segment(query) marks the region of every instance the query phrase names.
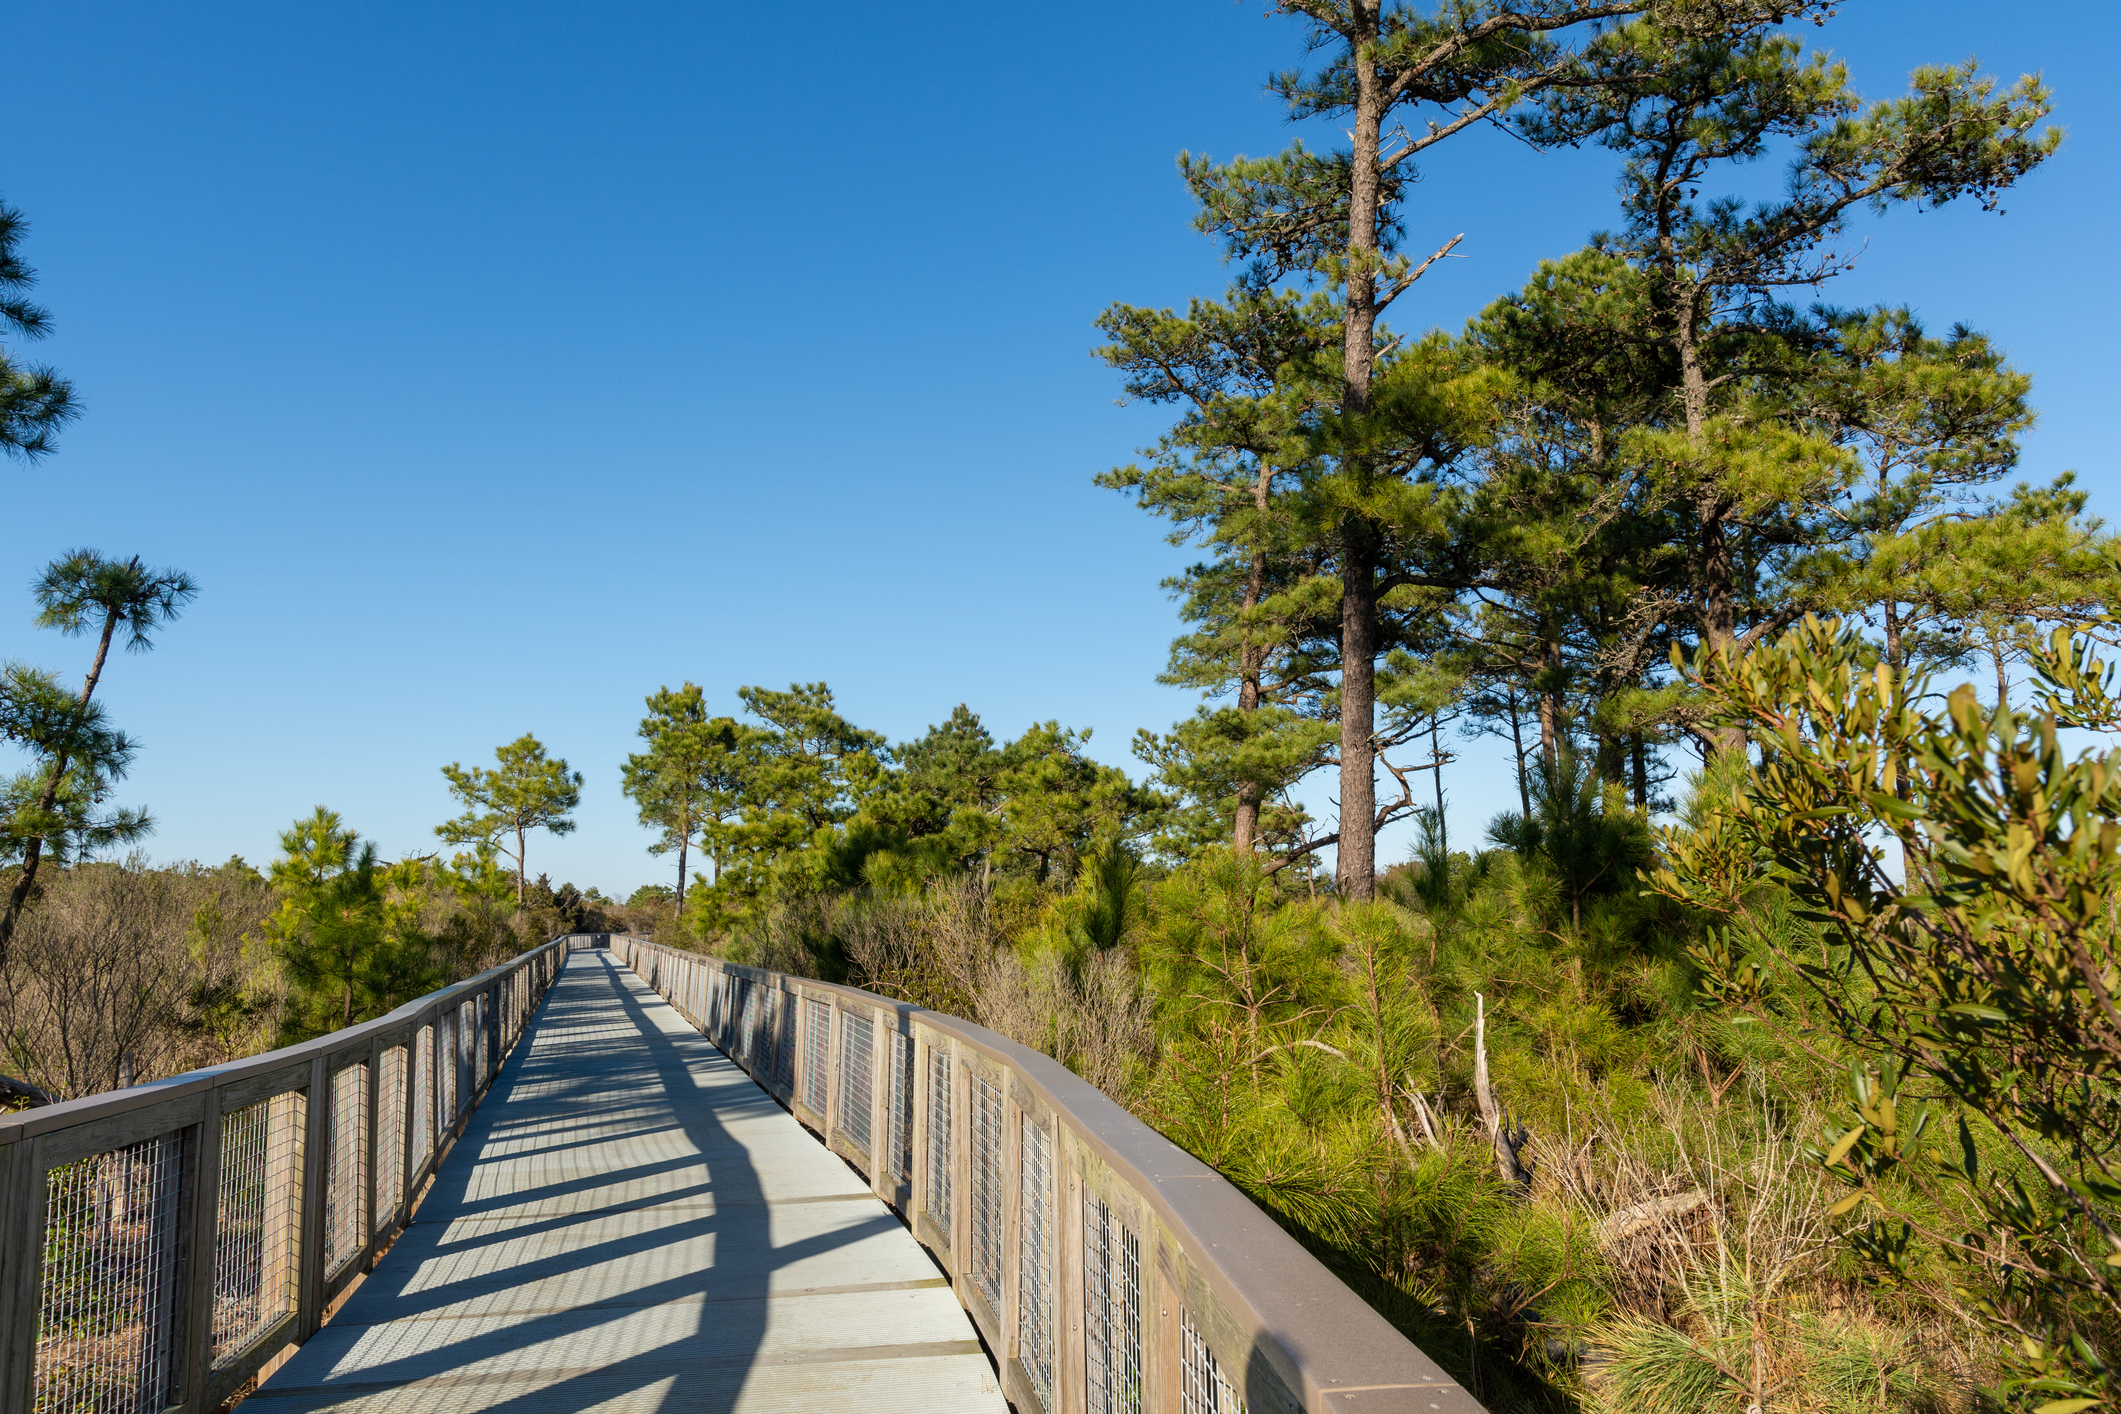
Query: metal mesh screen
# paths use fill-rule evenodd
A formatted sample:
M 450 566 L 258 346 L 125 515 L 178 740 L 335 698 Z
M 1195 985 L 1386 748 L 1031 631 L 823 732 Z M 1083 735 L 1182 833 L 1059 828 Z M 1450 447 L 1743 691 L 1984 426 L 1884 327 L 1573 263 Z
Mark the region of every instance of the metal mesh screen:
M 180 1168 L 178 1135 L 170 1134 L 54 1168 L 46 1175 L 44 1247 L 37 1317 L 31 1409 L 99 1414 L 155 1414 L 168 1402 L 177 1302 Z
M 475 1000 L 458 1004 L 456 1035 L 457 1041 L 458 1086 L 452 1120 L 459 1118 L 470 1110 L 478 1084 L 477 1069 L 477 1006 Z
M 1245 1407 L 1221 1371 L 1214 1356 L 1194 1325 L 1190 1310 L 1181 1307 L 1181 1398 L 1182 1414 L 1243 1414 Z
M 927 1211 L 946 1237 L 950 1234 L 952 1221 L 953 1095 L 951 1057 L 948 1047 L 936 1046 L 930 1052 L 928 1114 L 926 1135 L 927 1155 Z
M 1018 1281 L 1019 1348 L 1022 1361 L 1043 1404 L 1050 1410 L 1053 1405 L 1055 1349 L 1053 1316 L 1056 1242 L 1051 1144 L 1046 1131 L 1025 1115 L 1021 1128 Z
M 892 1032 L 890 1036 L 889 1119 L 889 1150 L 892 1177 L 910 1184 L 912 1180 L 912 1161 L 913 1108 L 915 1047 L 912 1037 Z
M 438 1016 L 433 1028 L 437 1086 L 436 1091 L 437 1133 L 446 1133 L 453 1123 L 456 1111 L 457 1070 L 456 1015 L 452 1012 Z
M 805 1021 L 803 1101 L 811 1110 L 822 1116 L 825 1112 L 828 1101 L 830 1026 L 829 1008 L 814 1000 L 805 999 Z
M 867 1014 L 850 1011 L 842 1014 L 840 1085 L 840 1122 L 843 1133 L 853 1144 L 865 1150 L 871 1147 L 874 1082 L 872 1020 Z
M 1139 1249 L 1135 1235 L 1113 1214 L 1106 1203 L 1086 1193 L 1084 1207 L 1085 1355 L 1088 1414 L 1138 1414 L 1141 1409 L 1141 1289 Z
M 364 1061 L 344 1068 L 331 1075 L 328 1143 L 324 1192 L 323 1257 L 326 1276 L 333 1276 L 364 1247 L 366 1178 L 367 1065 Z
M 740 1055 L 756 1067 L 758 1056 L 763 1047 L 762 1025 L 758 998 L 754 986 L 747 980 L 738 983 L 740 1000 L 741 1018 L 738 1043 Z
M 411 1162 L 415 1173 L 427 1160 L 433 1149 L 432 1099 L 434 1091 L 434 1067 L 435 1055 L 433 1026 L 421 1026 L 416 1033 L 414 1051 L 414 1068 L 411 1091 L 411 1113 L 412 1135 Z
M 991 1310 L 998 1316 L 1002 1309 L 1002 1243 L 1003 1221 L 1002 1169 L 1003 1149 L 1001 1090 L 975 1070 L 972 1077 L 973 1107 L 971 1138 L 972 1265 L 976 1285 L 987 1297 Z
M 305 1096 L 297 1092 L 275 1096 L 223 1117 L 215 1250 L 212 1346 L 216 1365 L 233 1360 L 292 1309 L 296 1280 Z
M 404 1181 L 406 1102 L 406 1049 L 403 1045 L 386 1048 L 382 1054 L 378 1084 L 379 1110 L 375 1151 L 377 1168 L 373 1233 L 382 1233 L 393 1219 L 402 1196 Z

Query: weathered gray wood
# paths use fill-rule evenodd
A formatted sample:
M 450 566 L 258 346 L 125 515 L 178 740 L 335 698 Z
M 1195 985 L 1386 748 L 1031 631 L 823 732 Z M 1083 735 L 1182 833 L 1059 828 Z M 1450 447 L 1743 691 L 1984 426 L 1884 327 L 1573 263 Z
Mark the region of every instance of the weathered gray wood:
M 970 1273 L 972 1210 L 969 1180 L 970 1074 L 974 1064 L 1009 1075 L 1011 1100 L 1055 1114 L 1054 1142 L 1100 1172 L 1100 1181 L 1128 1212 L 1142 1252 L 1145 1411 L 1177 1410 L 1180 1307 L 1155 1299 L 1168 1289 L 1198 1310 L 1197 1327 L 1223 1371 L 1262 1414 L 1274 1409 L 1339 1410 L 1356 1391 L 1363 1409 L 1418 1414 L 1479 1414 L 1480 1404 L 1230 1184 L 1053 1060 L 970 1022 L 852 989 L 709 959 L 706 966 L 755 984 L 887 1010 L 950 1049 L 955 1064 L 953 1220 L 946 1240 L 922 1210 L 928 1149 L 925 1126 L 917 1136 L 912 1227 L 935 1253 L 995 1350 L 1008 1351 L 1015 1337 L 1013 1311 L 990 1312 Z M 651 970 L 663 949 L 644 940 L 621 937 L 611 946 Z M 1004 1262 L 1015 1262 L 1015 1190 L 1005 1186 Z M 1004 1153 L 1015 1163 L 1014 1127 Z M 1080 1302 L 1079 1282 L 1066 1302 Z
M 372 1040 L 366 1079 L 366 1130 L 363 1140 L 364 1175 L 361 1198 L 363 1206 L 362 1231 L 362 1256 L 354 1269 L 366 1272 L 371 1265 L 378 1245 L 377 1236 L 384 1226 L 379 1217 L 379 1157 L 384 1153 L 386 1140 L 383 1134 L 382 1075 L 385 1048 L 380 1040 Z
M 21 1139 L 0 1148 L 0 1414 L 29 1414 L 30 1361 L 33 1357 L 36 1323 L 37 1286 L 43 1243 L 43 1180 L 35 1162 L 35 1139 Z
M 307 1062 L 229 1082 L 216 1088 L 220 1112 L 225 1115 L 277 1095 L 302 1089 L 308 1083 L 310 1068 Z
M 205 1109 L 205 1096 L 192 1094 L 146 1110 L 133 1110 L 90 1121 L 39 1138 L 39 1154 L 46 1170 L 104 1152 L 125 1148 L 196 1124 Z
M 393 1206 L 393 1231 L 407 1223 L 417 1176 L 414 1170 L 417 1128 L 415 1122 L 418 1111 L 415 1101 L 419 1080 L 417 1048 L 417 1027 L 404 1038 L 404 1060 L 400 1074 L 401 1100 L 403 1120 L 399 1141 L 401 1146 L 397 1191 L 390 1196 Z
M 215 1409 L 263 1367 L 279 1357 L 287 1345 L 293 1342 L 297 1326 L 297 1315 L 290 1313 L 257 1334 L 249 1346 L 226 1363 L 210 1370 L 206 1390 L 206 1408 Z
M 1005 1411 L 993 1370 L 933 1265 L 871 1191 L 640 979 L 601 953 L 577 953 L 445 1163 L 411 1226 L 337 1315 L 252 1397 L 262 1414 L 459 1410 L 778 1410 Z
M 203 1414 L 215 1406 L 205 1402 L 211 1361 L 212 1317 L 223 1112 L 217 1100 L 209 1096 L 197 1131 L 196 1158 L 192 1165 L 193 1184 L 189 1196 L 187 1259 L 184 1302 L 189 1318 L 184 1337 L 180 1367 L 181 1409 L 187 1414 Z
M 325 1182 L 330 1131 L 332 1091 L 324 1056 L 312 1061 L 304 1110 L 304 1138 L 298 1208 L 297 1323 L 296 1342 L 306 1340 L 321 1324 L 325 1280 L 323 1244 Z

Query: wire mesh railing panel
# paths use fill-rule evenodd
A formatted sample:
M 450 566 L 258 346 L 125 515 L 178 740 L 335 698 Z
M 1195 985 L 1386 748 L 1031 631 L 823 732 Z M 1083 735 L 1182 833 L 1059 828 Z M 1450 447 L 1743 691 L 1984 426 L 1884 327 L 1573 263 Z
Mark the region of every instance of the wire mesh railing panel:
M 1141 1290 L 1139 1248 L 1135 1235 L 1114 1215 L 1107 1204 L 1086 1192 L 1084 1206 L 1084 1280 L 1086 1388 L 1087 1414 L 1141 1414 Z
M 326 1277 L 335 1276 L 365 1246 L 366 1148 L 368 1067 L 364 1062 L 345 1067 L 331 1075 L 324 1193 L 323 1260 Z
M 456 1058 L 457 1079 L 456 1106 L 452 1113 L 453 1123 L 469 1112 L 478 1082 L 475 1068 L 477 1023 L 477 1009 L 475 1000 L 458 1004 L 455 1034 L 457 1043 Z
M 437 1086 L 437 1130 L 446 1133 L 454 1121 L 456 1112 L 457 1062 L 458 1047 L 455 1038 L 457 1017 L 451 1012 L 438 1017 L 434 1027 Z
M 738 988 L 741 1008 L 738 1039 L 739 1055 L 757 1068 L 759 1055 L 763 1049 L 758 999 L 755 987 L 748 981 L 739 981 Z
M 231 1362 L 295 1307 L 305 1098 L 298 1092 L 275 1096 L 224 1116 L 218 1181 L 211 1344 L 216 1365 Z
M 411 1088 L 411 1116 L 412 1132 L 411 1161 L 415 1174 L 432 1153 L 434 1129 L 431 1117 L 435 1062 L 434 1029 L 431 1024 L 417 1028 L 414 1049 L 414 1069 Z
M 842 1013 L 840 1093 L 840 1120 L 842 1131 L 851 1142 L 866 1151 L 871 1147 L 874 1082 L 872 1020 L 866 1013 L 850 1011 Z
M 951 1231 L 952 1219 L 953 1094 L 951 1056 L 948 1046 L 934 1046 L 930 1052 L 928 1114 L 926 1135 L 927 1177 L 926 1211 L 947 1239 Z
M 830 1030 L 830 1007 L 815 1000 L 804 999 L 806 1032 L 804 1043 L 803 1067 L 804 1071 L 803 1101 L 814 1113 L 824 1114 L 828 1103 Z
M 1045 1129 L 1026 1116 L 1021 1125 L 1018 1279 L 1018 1340 L 1020 1357 L 1043 1406 L 1053 1408 L 1055 1333 L 1053 1312 L 1057 1237 L 1053 1196 L 1052 1144 Z
M 180 1139 L 172 1133 L 51 1169 L 46 1175 L 44 1247 L 38 1305 L 31 1409 L 87 1414 L 157 1414 L 167 1403 L 175 1354 L 174 1319 L 178 1308 Z
M 377 1087 L 379 1113 L 375 1148 L 377 1171 L 375 1186 L 376 1199 L 371 1232 L 381 1234 L 392 1220 L 399 1203 L 404 1183 L 406 1103 L 406 1048 L 401 1045 L 383 1049 Z
M 913 1105 L 915 1084 L 915 1045 L 912 1037 L 892 1032 L 890 1037 L 889 1124 L 889 1157 L 891 1177 L 910 1184 L 912 1180 Z
M 1003 1221 L 1002 1166 L 1003 1160 L 1003 1109 L 1000 1088 L 975 1070 L 972 1080 L 973 1112 L 971 1134 L 972 1267 L 975 1283 L 998 1317 L 1002 1309 Z
M 1181 1307 L 1180 1376 L 1182 1414 L 1244 1414 L 1245 1406 L 1221 1370 L 1213 1354 L 1195 1326 L 1189 1309 Z

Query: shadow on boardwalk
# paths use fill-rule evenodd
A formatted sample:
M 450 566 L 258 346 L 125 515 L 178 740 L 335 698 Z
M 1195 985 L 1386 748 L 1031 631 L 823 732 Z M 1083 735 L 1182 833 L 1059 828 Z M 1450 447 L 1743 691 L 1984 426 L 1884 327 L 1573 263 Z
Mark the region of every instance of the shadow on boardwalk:
M 865 1410 L 1006 1409 L 967 1320 L 931 1262 L 866 1186 L 631 972 L 602 953 L 575 953 L 402 1238 L 332 1322 L 252 1397 L 261 1414 L 348 1408 L 367 1414 L 603 1409 L 716 1412 L 844 1406 Z

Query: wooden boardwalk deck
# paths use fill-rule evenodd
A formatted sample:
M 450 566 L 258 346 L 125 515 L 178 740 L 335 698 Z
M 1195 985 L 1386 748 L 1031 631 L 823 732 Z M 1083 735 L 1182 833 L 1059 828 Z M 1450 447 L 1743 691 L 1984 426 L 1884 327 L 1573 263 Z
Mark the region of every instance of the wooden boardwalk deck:
M 346 1410 L 369 1414 L 449 1414 L 462 1410 L 745 1411 L 1005 1411 L 1007 1407 L 970 1324 L 934 1263 L 854 1174 L 624 966 L 600 952 L 576 952 L 449 1157 L 410 1227 L 331 1322 L 250 1398 L 258 1414 Z

